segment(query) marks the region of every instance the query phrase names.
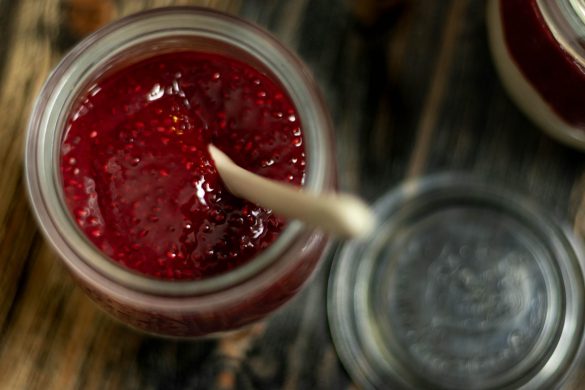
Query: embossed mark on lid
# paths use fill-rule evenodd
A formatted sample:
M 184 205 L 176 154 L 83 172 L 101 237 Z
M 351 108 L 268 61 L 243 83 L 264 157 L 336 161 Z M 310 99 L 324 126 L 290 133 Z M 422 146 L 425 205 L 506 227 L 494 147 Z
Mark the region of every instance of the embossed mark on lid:
M 338 353 L 354 379 L 364 388 L 436 388 L 461 389 L 548 388 L 563 381 L 576 363 L 583 340 L 583 314 L 584 287 L 580 248 L 570 233 L 525 198 L 464 176 L 442 175 L 408 183 L 388 194 L 375 205 L 381 224 L 367 241 L 347 243 L 340 249 L 331 274 L 328 302 L 330 325 Z

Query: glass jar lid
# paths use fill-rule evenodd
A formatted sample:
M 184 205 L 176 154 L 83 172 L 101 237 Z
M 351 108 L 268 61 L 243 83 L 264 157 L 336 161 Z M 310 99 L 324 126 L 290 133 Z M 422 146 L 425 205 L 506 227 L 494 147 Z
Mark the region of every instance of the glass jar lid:
M 581 354 L 583 336 L 584 286 L 580 247 L 570 232 L 527 199 L 470 177 L 454 175 L 439 175 L 407 183 L 383 197 L 375 206 L 380 223 L 372 236 L 362 241 L 350 241 L 340 248 L 333 266 L 328 293 L 328 315 L 334 341 L 341 359 L 355 381 L 363 388 L 428 388 L 457 389 L 548 388 L 565 380 Z

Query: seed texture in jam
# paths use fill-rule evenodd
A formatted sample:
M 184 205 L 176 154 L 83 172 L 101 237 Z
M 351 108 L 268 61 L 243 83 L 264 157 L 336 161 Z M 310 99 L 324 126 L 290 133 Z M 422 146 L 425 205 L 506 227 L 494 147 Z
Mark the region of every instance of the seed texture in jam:
M 70 115 L 61 147 L 61 169 L 65 200 L 77 224 L 91 241 L 114 261 L 143 274 L 162 279 L 201 279 L 229 271 L 247 262 L 274 241 L 283 228 L 285 222 L 267 210 L 233 196 L 224 187 L 208 154 L 207 145 L 212 142 L 241 166 L 265 177 L 301 185 L 304 179 L 305 157 L 301 125 L 296 111 L 289 98 L 279 85 L 253 67 L 234 59 L 214 54 L 185 51 L 157 55 L 120 69 L 98 80 L 76 104 Z

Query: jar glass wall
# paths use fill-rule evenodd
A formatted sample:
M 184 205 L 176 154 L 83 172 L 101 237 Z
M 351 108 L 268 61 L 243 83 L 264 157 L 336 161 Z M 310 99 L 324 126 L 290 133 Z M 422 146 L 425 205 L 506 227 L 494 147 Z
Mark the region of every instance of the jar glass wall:
M 237 18 L 213 11 L 196 8 L 168 8 L 144 12 L 120 20 L 100 30 L 77 45 L 59 64 L 48 79 L 37 101 L 29 123 L 25 160 L 25 175 L 34 212 L 45 235 L 79 283 L 91 298 L 116 318 L 144 331 L 169 336 L 196 337 L 234 329 L 264 317 L 292 297 L 311 275 L 327 245 L 327 238 L 323 233 L 306 228 L 300 222 L 291 221 L 272 244 L 249 262 L 227 273 L 196 281 L 170 281 L 151 278 L 133 272 L 112 261 L 90 243 L 75 223 L 65 204 L 59 167 L 60 150 L 67 119 L 74 104 L 96 81 L 123 67 L 158 54 L 186 50 L 215 53 L 248 63 L 280 84 L 295 106 L 304 130 L 304 143 L 307 156 L 305 189 L 316 193 L 333 189 L 335 178 L 335 170 L 331 124 L 323 102 L 309 72 L 300 60 L 267 32 Z

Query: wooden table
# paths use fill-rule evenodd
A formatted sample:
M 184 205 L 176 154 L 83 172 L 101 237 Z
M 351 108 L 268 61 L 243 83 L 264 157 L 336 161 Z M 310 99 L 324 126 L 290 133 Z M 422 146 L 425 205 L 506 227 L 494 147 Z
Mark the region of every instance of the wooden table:
M 8 389 L 128 389 L 231 388 L 338 389 L 355 387 L 340 364 L 332 344 L 325 313 L 325 293 L 330 260 L 326 262 L 312 284 L 293 302 L 247 334 L 215 341 L 177 342 L 141 335 L 110 319 L 84 296 L 37 230 L 26 199 L 22 176 L 23 139 L 31 106 L 50 70 L 78 39 L 106 21 L 143 9 L 175 3 L 205 5 L 235 13 L 266 27 L 300 53 L 320 83 L 335 122 L 341 187 L 373 200 L 406 178 L 447 170 L 469 171 L 528 194 L 560 218 L 567 220 L 578 233 L 585 232 L 584 155 L 556 143 L 534 127 L 509 100 L 496 76 L 487 46 L 483 2 L 458 0 L 405 2 L 388 0 L 351 2 L 339 0 L 231 0 L 219 1 L 125 0 L 0 0 L 0 291 L 0 387 Z

